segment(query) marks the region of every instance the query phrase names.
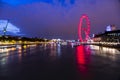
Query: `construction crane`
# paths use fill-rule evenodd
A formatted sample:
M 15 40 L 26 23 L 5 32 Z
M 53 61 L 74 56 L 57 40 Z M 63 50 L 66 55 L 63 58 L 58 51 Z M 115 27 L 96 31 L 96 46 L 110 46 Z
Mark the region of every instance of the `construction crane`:
M 6 35 L 7 29 L 9 21 L 8 19 L 7 22 L 5 26 L 4 28 L 3 26 L 3 31 L 5 37 Z

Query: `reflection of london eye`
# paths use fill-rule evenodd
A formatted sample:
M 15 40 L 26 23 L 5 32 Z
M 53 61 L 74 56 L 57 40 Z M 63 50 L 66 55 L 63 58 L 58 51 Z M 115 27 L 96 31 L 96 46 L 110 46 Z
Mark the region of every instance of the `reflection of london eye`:
M 78 29 L 78 36 L 80 41 L 82 42 L 83 41 L 87 41 L 89 39 L 90 29 L 90 22 L 88 16 L 85 14 L 83 14 L 80 19 L 80 23 Z M 85 27 L 83 27 L 83 21 L 85 18 L 87 26 Z M 85 35 L 84 37 L 82 36 Z

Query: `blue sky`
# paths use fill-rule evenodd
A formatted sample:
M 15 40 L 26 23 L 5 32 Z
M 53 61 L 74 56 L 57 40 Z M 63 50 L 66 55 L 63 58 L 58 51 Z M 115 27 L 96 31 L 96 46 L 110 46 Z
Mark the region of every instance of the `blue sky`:
M 2 0 L 2 2 L 12 5 L 20 5 L 32 3 L 38 2 L 42 2 L 52 4 L 54 5 L 54 1 L 55 3 L 56 1 L 60 3 L 61 5 L 65 5 L 66 0 Z M 69 0 L 70 4 L 74 4 L 75 2 L 75 0 Z

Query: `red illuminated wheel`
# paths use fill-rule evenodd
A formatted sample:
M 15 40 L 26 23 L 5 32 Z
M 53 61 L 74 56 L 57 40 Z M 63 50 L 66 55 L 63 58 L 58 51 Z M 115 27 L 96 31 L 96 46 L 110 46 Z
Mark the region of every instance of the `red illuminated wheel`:
M 89 39 L 90 31 L 90 22 L 88 16 L 85 14 L 83 14 L 80 19 L 80 23 L 78 27 L 78 35 L 79 39 L 81 42 L 86 41 Z M 83 20 L 86 20 L 86 26 L 83 27 Z

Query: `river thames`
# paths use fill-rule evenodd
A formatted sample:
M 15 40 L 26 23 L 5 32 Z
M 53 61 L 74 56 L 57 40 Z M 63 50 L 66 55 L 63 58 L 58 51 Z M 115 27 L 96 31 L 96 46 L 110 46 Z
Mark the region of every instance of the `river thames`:
M 119 50 L 113 48 L 109 48 L 96 46 L 88 45 L 90 46 L 80 46 L 74 47 L 70 45 L 50 44 L 44 44 L 40 45 L 35 45 L 19 46 L 8 48 L 0 48 L 0 80 L 120 80 L 120 54 Z

